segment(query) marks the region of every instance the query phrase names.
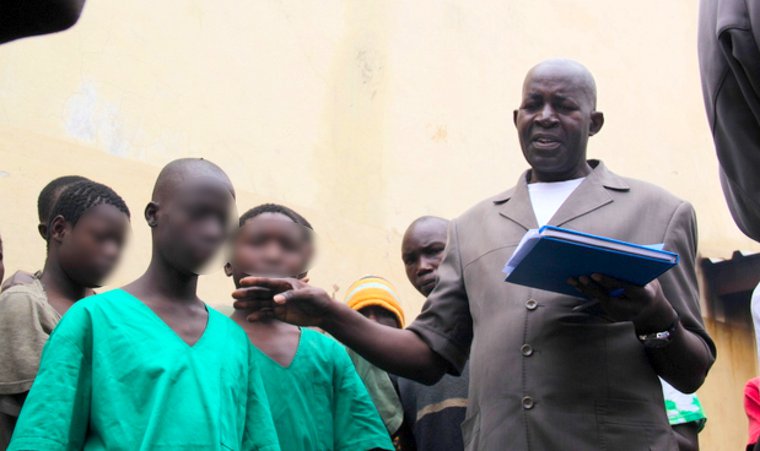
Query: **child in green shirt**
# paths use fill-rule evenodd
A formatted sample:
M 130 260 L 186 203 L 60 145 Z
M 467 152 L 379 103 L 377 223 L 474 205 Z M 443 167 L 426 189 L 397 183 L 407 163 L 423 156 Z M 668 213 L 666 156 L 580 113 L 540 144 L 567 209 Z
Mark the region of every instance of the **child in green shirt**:
M 377 449 L 392 450 L 393 446 L 380 417 L 344 348 L 333 339 L 313 330 L 290 325 L 263 315 L 258 321 L 248 322 L 246 318 L 251 312 L 236 310 L 231 317 L 246 331 L 254 347 L 255 362 L 260 365 L 282 449 L 286 451 L 337 450 L 363 451 Z M 236 286 L 241 278 L 253 274 L 305 277 L 310 259 L 314 251 L 311 226 L 301 215 L 284 206 L 265 204 L 248 211 L 240 219 L 226 273 L 234 279 Z

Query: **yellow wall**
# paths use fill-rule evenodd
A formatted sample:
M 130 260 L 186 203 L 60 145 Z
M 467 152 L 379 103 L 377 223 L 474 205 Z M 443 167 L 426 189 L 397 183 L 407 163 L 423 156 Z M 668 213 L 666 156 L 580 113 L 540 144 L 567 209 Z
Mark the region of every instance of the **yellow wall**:
M 604 130 L 592 140 L 590 156 L 604 159 L 614 171 L 660 184 L 694 203 L 699 216 L 701 253 L 711 257 L 728 257 L 733 249 L 760 250 L 734 228 L 722 199 L 699 87 L 695 46 L 697 3 L 691 0 L 620 2 L 601 0 L 367 2 L 352 0 L 242 2 L 238 1 L 134 0 L 126 2 L 89 1 L 79 24 L 63 34 L 14 42 L 0 48 L 0 230 L 5 242 L 8 268 L 36 269 L 42 265 L 44 245 L 36 235 L 34 202 L 38 191 L 53 176 L 75 172 L 109 184 L 124 196 L 135 214 L 133 238 L 123 265 L 111 282 L 115 286 L 139 275 L 148 260 L 148 233 L 140 215 L 160 165 L 180 156 L 204 156 L 226 168 L 238 190 L 240 211 L 262 201 L 283 202 L 301 211 L 316 225 L 322 252 L 311 281 L 328 288 L 337 285 L 340 297 L 353 279 L 369 272 L 385 275 L 396 283 L 411 317 L 420 309 L 421 301 L 405 281 L 399 255 L 400 236 L 409 221 L 422 214 L 456 215 L 480 199 L 511 186 L 525 166 L 511 121 L 525 71 L 539 60 L 556 56 L 575 58 L 587 64 L 597 77 L 601 108 L 608 118 Z M 743 438 L 725 432 L 745 420 L 735 405 L 729 412 L 716 408 L 703 439 L 708 450 L 738 449 Z M 213 303 L 226 303 L 231 284 L 219 272 L 202 281 L 202 295 Z M 709 384 L 702 394 L 708 407 L 717 406 L 723 396 L 719 385 Z

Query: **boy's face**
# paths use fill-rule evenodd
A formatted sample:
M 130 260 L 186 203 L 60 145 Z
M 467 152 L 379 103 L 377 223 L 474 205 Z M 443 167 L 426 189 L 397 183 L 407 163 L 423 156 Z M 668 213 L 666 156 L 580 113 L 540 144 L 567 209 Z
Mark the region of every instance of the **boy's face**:
M 219 250 L 229 235 L 234 218 L 234 197 L 231 185 L 226 181 L 213 177 L 199 177 L 186 180 L 165 196 L 156 209 L 151 212 L 151 203 L 146 211 L 146 216 L 152 216 L 147 220 L 154 221 L 154 244 L 165 260 L 178 269 L 197 275 Z
M 55 219 L 52 224 L 54 239 L 59 240 L 58 258 L 62 268 L 71 279 L 84 286 L 92 288 L 99 287 L 105 279 L 113 270 L 118 262 L 130 228 L 128 216 L 115 207 L 107 204 L 101 204 L 87 210 L 73 227 L 60 217 Z
M 359 311 L 362 315 L 371 320 L 383 325 L 395 328 L 401 328 L 395 315 L 386 309 L 379 306 L 370 306 L 360 309 Z
M 402 244 L 402 257 L 408 279 L 417 290 L 426 297 L 432 292 L 437 282 L 437 272 L 443 258 L 447 240 L 447 224 L 443 221 L 432 220 L 418 223 L 411 227 L 404 236 Z
M 250 219 L 239 229 L 234 241 L 230 261 L 225 268 L 227 275 L 233 277 L 235 284 L 239 285 L 239 280 L 247 275 L 262 275 L 282 277 L 297 277 L 306 272 L 312 244 L 310 230 L 294 222 L 288 217 L 279 213 L 263 213 Z

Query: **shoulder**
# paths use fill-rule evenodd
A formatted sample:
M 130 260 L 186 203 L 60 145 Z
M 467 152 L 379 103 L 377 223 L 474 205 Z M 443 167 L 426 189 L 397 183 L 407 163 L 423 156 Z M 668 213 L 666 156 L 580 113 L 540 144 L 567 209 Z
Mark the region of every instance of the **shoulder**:
M 609 190 L 616 193 L 620 196 L 625 196 L 648 202 L 655 201 L 663 206 L 673 210 L 683 205 L 691 206 L 688 202 L 676 196 L 660 186 L 644 181 L 636 179 L 624 177 L 619 177 L 628 184 L 630 188 L 626 191 L 621 191 Z
M 504 201 L 512 197 L 516 187 L 512 187 L 506 191 L 493 195 L 482 200 L 451 220 L 450 227 L 457 230 L 467 230 L 472 227 L 480 228 L 485 221 L 487 221 Z
M 125 304 L 125 298 L 131 295 L 120 289 L 115 289 L 100 293 L 78 300 L 68 311 L 66 315 L 69 315 L 72 311 L 77 312 L 88 312 L 93 313 L 107 311 L 117 307 L 123 307 Z
M 678 197 L 661 187 L 648 182 L 630 178 L 621 178 L 629 184 L 630 189 L 625 191 L 608 190 L 616 203 L 620 203 L 624 208 L 634 210 L 643 217 L 647 218 L 653 224 L 659 224 L 667 229 L 674 227 L 681 228 L 690 228 L 696 230 L 696 213 L 691 203 Z
M 327 362 L 337 366 L 342 365 L 350 361 L 347 350 L 342 344 L 327 334 L 308 328 L 301 328 L 301 339 L 304 346 L 311 354 L 319 356 Z
M 39 281 L 35 279 L 30 283 L 12 286 L 0 294 L 0 312 L 21 312 L 47 310 L 51 308 L 47 302 L 47 297 Z
M 343 345 L 339 343 L 336 339 L 326 334 L 310 328 L 303 327 L 301 329 L 302 339 L 306 342 L 310 342 L 316 347 L 334 352 L 339 351 L 345 353 L 345 349 Z
M 250 344 L 248 337 L 244 329 L 237 324 L 230 318 L 207 304 L 206 305 L 209 317 L 209 325 L 213 322 L 221 333 L 226 336 L 228 340 L 232 340 L 232 342 L 238 342 L 245 345 L 240 347 L 246 349 L 247 349 Z
M 115 289 L 90 296 L 75 302 L 69 309 L 63 317 L 57 329 L 65 324 L 64 328 L 77 327 L 81 327 L 85 325 L 109 324 L 110 322 L 100 321 L 96 318 L 106 318 L 123 313 L 124 309 L 129 305 L 129 294 L 120 289 Z M 117 320 L 123 320 L 123 318 L 117 318 Z

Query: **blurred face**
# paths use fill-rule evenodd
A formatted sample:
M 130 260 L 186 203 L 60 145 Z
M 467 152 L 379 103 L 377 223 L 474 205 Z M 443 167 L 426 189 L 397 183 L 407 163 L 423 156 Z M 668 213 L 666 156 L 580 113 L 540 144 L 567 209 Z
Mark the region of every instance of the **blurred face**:
M 359 310 L 359 313 L 371 320 L 383 325 L 396 328 L 400 328 L 400 324 L 399 324 L 395 315 L 389 311 L 381 307 L 377 306 L 370 306 Z
M 524 156 L 532 168 L 533 181 L 558 181 L 584 177 L 589 171 L 586 161 L 587 138 L 600 130 L 603 123 L 603 115 L 595 111 L 593 96 L 589 91 L 588 83 L 576 70 L 555 66 L 541 67 L 532 70 L 525 81 L 521 105 L 514 113 L 514 120 Z
M 402 243 L 402 257 L 405 267 L 407 277 L 414 287 L 423 295 L 427 297 L 433 290 L 437 281 L 437 271 L 443 257 L 447 239 L 447 223 L 439 220 L 429 220 L 416 223 L 405 234 Z
M 240 229 L 234 239 L 232 253 L 230 260 L 226 267 L 226 273 L 233 278 L 237 286 L 242 277 L 249 275 L 262 275 L 282 277 L 297 277 L 306 272 L 310 255 L 311 247 L 310 230 L 292 221 L 289 217 L 279 213 L 263 213 L 248 220 Z
M 58 251 L 58 260 L 65 273 L 73 280 L 85 287 L 94 288 L 101 286 L 106 277 L 112 272 L 118 262 L 128 235 L 130 225 L 128 217 L 117 208 L 111 205 L 101 204 L 86 211 L 73 227 L 61 217 L 55 218 L 52 223 L 53 231 L 53 239 L 59 242 Z
M 215 177 L 202 177 L 187 180 L 171 193 L 164 196 L 160 204 L 150 203 L 146 210 L 146 217 L 149 223 L 153 222 L 154 236 L 154 244 L 165 260 L 171 263 L 173 267 L 188 273 L 198 274 L 203 268 L 221 249 L 231 231 L 235 216 L 234 207 L 234 197 L 231 185 L 227 182 Z

